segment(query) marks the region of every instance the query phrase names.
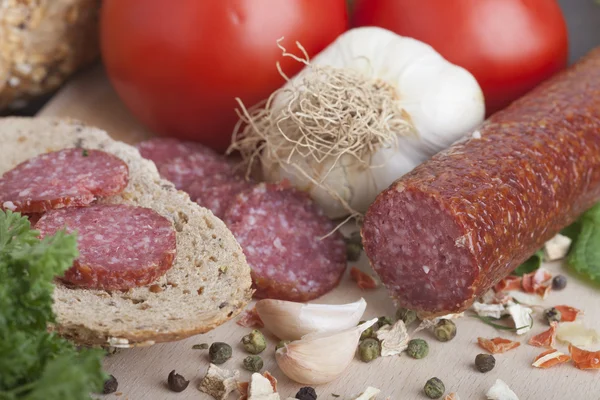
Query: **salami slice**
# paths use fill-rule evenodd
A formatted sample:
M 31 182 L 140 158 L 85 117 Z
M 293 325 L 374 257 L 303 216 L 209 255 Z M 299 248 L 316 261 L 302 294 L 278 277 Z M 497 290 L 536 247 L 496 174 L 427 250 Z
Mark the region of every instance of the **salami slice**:
M 126 289 L 149 284 L 164 274 L 173 264 L 176 253 L 176 234 L 171 222 L 151 209 L 125 205 L 94 205 L 89 207 L 54 210 L 47 213 L 37 222 L 36 227 L 41 233 L 41 237 L 49 236 L 64 228 L 69 233 L 77 232 L 79 257 L 71 268 L 67 270 L 63 278 L 67 282 L 83 288 L 111 290 Z
M 108 197 L 122 192 L 127 185 L 129 173 L 127 165 L 120 159 L 113 155 L 102 151 L 71 148 L 39 155 L 24 162 L 4 174 L 0 180 L 0 209 L 7 209 L 24 213 L 41 213 L 52 209 L 76 206 L 85 206 L 90 204 L 98 197 Z
M 202 154 L 209 158 L 214 159 L 222 157 L 211 149 L 199 143 L 179 140 L 172 138 L 153 138 L 139 143 L 137 147 L 143 157 L 152 161 L 159 167 L 177 158 L 189 156 L 193 154 Z
M 224 218 L 225 213 L 235 198 L 240 192 L 250 189 L 254 184 L 245 180 L 237 175 L 232 176 L 228 174 L 215 174 L 207 176 L 203 179 L 198 179 L 187 188 L 190 198 L 203 207 L 210 209 L 214 215 L 222 219 Z
M 262 183 L 249 190 L 240 193 L 225 214 L 224 220 L 240 244 L 252 269 L 253 284 L 256 290 L 255 296 L 259 298 L 274 298 L 301 302 L 314 299 L 326 293 L 337 286 L 346 268 L 346 250 L 343 238 L 338 231 L 322 238 L 334 230 L 335 226 L 322 212 L 307 195 L 296 190 L 279 185 Z
M 197 153 L 184 157 L 180 157 L 172 160 L 168 163 L 161 165 L 158 169 L 162 177 L 172 182 L 178 190 L 188 191 L 189 186 L 197 180 L 203 180 L 214 175 L 220 175 L 224 177 L 234 177 L 236 174 L 233 167 L 222 157 L 215 158 L 203 154 Z
M 362 230 L 364 248 L 376 272 L 401 306 L 419 311 L 424 316 L 440 315 L 462 311 L 529 257 L 547 241 L 600 199 L 600 47 L 575 66 L 540 86 L 504 110 L 494 115 L 476 131 L 407 174 L 378 196 L 367 212 Z

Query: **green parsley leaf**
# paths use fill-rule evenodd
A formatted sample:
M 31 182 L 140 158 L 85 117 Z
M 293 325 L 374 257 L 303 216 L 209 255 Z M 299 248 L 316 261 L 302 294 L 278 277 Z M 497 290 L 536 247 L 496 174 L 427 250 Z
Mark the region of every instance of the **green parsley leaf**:
M 75 236 L 60 232 L 53 236 L 38 240 L 39 232 L 32 230 L 28 219 L 10 211 L 0 211 L 0 400 L 22 399 L 29 400 L 45 399 L 75 400 L 89 398 L 90 392 L 100 391 L 106 377 L 102 370 L 102 350 L 77 350 L 73 344 L 48 331 L 47 326 L 56 320 L 52 308 L 53 279 L 71 266 L 78 255 Z
M 567 264 L 574 270 L 583 276 L 595 281 L 600 282 L 600 202 L 582 215 L 577 222 L 568 227 L 563 230 L 564 234 L 573 240 L 567 260 Z
M 522 276 L 528 273 L 534 272 L 536 270 L 541 266 L 543 258 L 543 254 L 544 254 L 542 250 L 539 250 L 527 260 L 518 267 L 512 272 L 512 275 Z

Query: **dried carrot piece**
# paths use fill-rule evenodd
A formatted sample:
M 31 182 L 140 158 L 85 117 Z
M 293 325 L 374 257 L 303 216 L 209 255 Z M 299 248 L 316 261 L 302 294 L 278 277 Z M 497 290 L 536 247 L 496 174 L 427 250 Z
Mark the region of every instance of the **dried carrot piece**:
M 496 284 L 494 287 L 495 292 L 507 291 L 512 290 L 521 290 L 521 284 L 522 278 L 518 276 L 510 275 L 505 278 Z
M 562 353 L 555 349 L 550 349 L 545 351 L 536 357 L 533 362 L 531 366 L 538 368 L 546 369 L 556 365 L 570 361 L 571 357 Z
M 350 271 L 350 276 L 357 284 L 360 289 L 374 289 L 377 287 L 377 283 L 375 279 L 370 275 L 362 271 L 355 267 L 352 267 Z
M 600 369 L 600 351 L 593 352 L 581 349 L 577 347 L 570 344 L 569 347 L 569 351 L 576 367 L 583 370 L 592 369 Z
M 478 337 L 478 343 L 480 347 L 492 354 L 503 353 L 510 350 L 520 346 L 520 342 L 517 342 L 502 338 L 498 337 L 491 339 L 481 338 L 483 337 Z
M 528 344 L 538 347 L 542 347 L 553 348 L 555 344 L 556 334 L 557 322 L 552 322 L 549 329 L 541 333 L 530 338 Z

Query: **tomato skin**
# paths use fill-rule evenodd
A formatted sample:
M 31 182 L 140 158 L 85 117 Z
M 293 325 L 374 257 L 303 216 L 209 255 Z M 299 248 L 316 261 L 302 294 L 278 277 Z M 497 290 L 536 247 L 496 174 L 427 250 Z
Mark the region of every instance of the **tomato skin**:
M 568 40 L 566 23 L 559 5 L 555 0 L 457 0 L 447 1 L 425 0 L 357 0 L 353 20 L 355 26 L 375 25 L 391 30 L 401 35 L 415 38 L 431 45 L 448 60 L 469 70 L 478 81 L 485 95 L 488 115 L 504 107 L 565 67 L 568 61 Z
M 294 42 L 299 41 L 311 56 L 317 54 L 348 28 L 348 18 L 345 0 L 103 0 L 101 14 L 101 49 L 104 63 L 110 79 L 121 99 L 139 120 L 158 134 L 199 141 L 219 151 L 225 150 L 230 142 L 233 128 L 238 119 L 235 113 L 237 96 L 248 107 L 266 98 L 285 82 L 276 69 L 276 62 L 280 60 L 285 73 L 292 75 L 302 69 L 302 64 L 281 56 L 281 51 L 276 44 L 277 38 L 286 37 L 282 43 L 288 51 L 299 54 Z

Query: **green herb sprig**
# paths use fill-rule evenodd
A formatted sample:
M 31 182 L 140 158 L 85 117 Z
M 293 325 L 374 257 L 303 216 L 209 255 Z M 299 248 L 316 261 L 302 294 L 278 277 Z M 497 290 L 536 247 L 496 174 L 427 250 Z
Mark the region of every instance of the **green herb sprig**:
M 56 322 L 52 309 L 53 278 L 64 272 L 78 255 L 75 237 L 61 232 L 42 240 L 38 239 L 39 232 L 32 230 L 28 219 L 19 214 L 0 210 L 0 399 L 5 400 L 21 399 L 26 400 L 76 400 L 89 398 L 90 392 L 100 392 L 107 376 L 102 372 L 103 351 L 97 350 L 77 350 L 73 344 L 48 331 L 48 325 Z

